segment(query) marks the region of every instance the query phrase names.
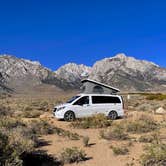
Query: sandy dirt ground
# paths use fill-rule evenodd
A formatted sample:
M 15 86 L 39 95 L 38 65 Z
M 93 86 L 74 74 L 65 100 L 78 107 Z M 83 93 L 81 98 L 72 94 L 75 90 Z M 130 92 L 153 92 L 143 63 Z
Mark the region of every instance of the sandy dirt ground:
M 72 147 L 79 147 L 79 148 L 84 150 L 89 158 L 89 160 L 83 162 L 71 164 L 68 165 L 73 166 L 125 166 L 128 164 L 134 163 L 135 166 L 140 165 L 139 162 L 139 158 L 142 153 L 142 144 L 138 143 L 134 143 L 130 148 L 130 151 L 128 155 L 125 155 L 115 156 L 112 151 L 110 147 L 112 145 L 116 146 L 115 145 L 119 146 L 119 144 L 124 144 L 128 141 L 109 141 L 101 139 L 99 135 L 99 131 L 102 129 L 74 129 L 70 127 L 69 126 L 70 122 L 59 121 L 53 118 L 49 120 L 51 121 L 49 122 L 56 126 L 64 129 L 73 132 L 77 133 L 82 136 L 89 136 L 91 146 L 89 147 L 84 147 L 83 144 L 82 139 L 77 141 L 75 140 L 70 140 L 66 138 L 62 138 L 61 136 L 54 135 L 50 135 L 44 136 L 41 138 L 47 141 L 48 141 L 48 145 L 39 148 L 46 151 L 50 154 L 57 156 L 59 153 L 63 148 Z

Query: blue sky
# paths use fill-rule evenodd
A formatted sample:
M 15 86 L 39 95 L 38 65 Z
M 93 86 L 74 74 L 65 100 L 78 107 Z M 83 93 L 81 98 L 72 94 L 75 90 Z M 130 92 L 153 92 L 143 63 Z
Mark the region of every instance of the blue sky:
M 91 66 L 95 61 L 106 57 L 110 57 L 118 53 L 122 52 L 129 56 L 133 56 L 139 59 L 143 59 L 152 61 L 166 68 L 166 0 L 83 0 L 0 0 L 0 54 L 11 54 L 23 58 L 40 61 L 45 66 L 54 70 L 64 64 L 69 62 L 82 63 Z

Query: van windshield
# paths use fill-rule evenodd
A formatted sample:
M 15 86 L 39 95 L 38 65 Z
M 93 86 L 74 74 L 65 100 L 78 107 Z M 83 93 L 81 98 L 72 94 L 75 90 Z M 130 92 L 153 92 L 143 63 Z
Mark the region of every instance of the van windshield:
M 71 103 L 75 100 L 81 96 L 74 96 L 65 103 Z

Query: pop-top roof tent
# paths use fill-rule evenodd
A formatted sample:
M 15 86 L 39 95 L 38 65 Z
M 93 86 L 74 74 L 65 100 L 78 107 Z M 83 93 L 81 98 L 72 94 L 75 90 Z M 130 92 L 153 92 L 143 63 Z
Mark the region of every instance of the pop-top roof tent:
M 89 79 L 85 79 L 81 81 L 83 85 L 82 84 L 82 88 L 81 86 L 82 93 L 91 94 L 95 94 L 93 93 L 98 94 L 115 94 L 119 92 L 120 92 L 120 90 L 111 86 L 105 84 Z

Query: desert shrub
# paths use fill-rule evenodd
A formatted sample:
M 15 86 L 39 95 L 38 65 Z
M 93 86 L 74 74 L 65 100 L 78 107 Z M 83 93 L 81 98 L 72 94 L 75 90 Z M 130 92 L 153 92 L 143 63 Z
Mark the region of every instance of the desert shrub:
M 90 137 L 87 136 L 83 137 L 83 145 L 86 147 L 90 146 L 89 145 L 89 138 Z
M 33 110 L 31 111 L 24 111 L 21 115 L 23 116 L 21 117 L 28 118 L 35 118 L 39 117 L 42 113 L 42 112 L 37 110 Z
M 158 94 L 148 94 L 146 98 L 148 100 L 165 100 L 166 98 L 166 94 L 156 93 Z
M 24 152 L 28 152 L 32 150 L 33 148 L 33 141 L 25 137 L 19 132 L 14 132 L 10 131 L 10 135 L 5 131 L 0 131 L 0 165 L 11 166 L 13 165 L 20 166 L 22 165 L 22 160 L 20 159 L 20 155 Z
M 46 121 L 42 120 L 33 120 L 35 121 L 31 121 L 31 122 L 28 126 L 29 129 L 31 129 L 32 133 L 39 135 L 43 135 L 52 134 L 54 133 L 55 127 L 51 125 Z
M 18 119 L 10 118 L 6 117 L 2 117 L 4 118 L 1 118 L 0 123 L 0 128 L 11 129 L 15 128 L 19 126 L 23 126 L 21 127 L 25 126 L 25 124 L 22 120 Z
M 51 125 L 46 121 L 42 120 L 39 121 L 35 120 L 37 121 L 32 121 L 28 126 L 29 129 L 32 134 L 41 135 L 54 134 L 65 137 L 69 138 L 71 140 L 79 140 L 80 138 L 80 137 L 77 133 L 73 133 L 67 130 L 65 130 L 61 128 L 56 127 Z
M 80 150 L 76 147 L 71 147 L 73 148 L 67 148 L 62 151 L 60 155 L 60 159 L 62 163 L 72 163 L 76 162 L 77 163 L 81 161 L 85 161 L 87 159 L 86 155 L 87 156 L 84 151 Z
M 148 143 L 153 143 L 151 142 L 156 143 L 157 143 L 157 144 L 161 142 L 160 135 L 160 133 L 159 132 L 155 132 L 155 133 L 143 135 L 139 137 L 139 142 Z
M 125 155 L 129 153 L 129 149 L 125 146 L 118 147 L 112 146 L 110 146 L 110 147 L 115 155 Z
M 153 131 L 157 129 L 158 128 L 158 124 L 156 122 L 152 117 L 145 114 L 142 114 L 131 120 L 127 120 L 124 124 L 124 126 L 127 132 L 138 133 L 144 133 Z
M 150 145 L 145 146 L 145 152 L 141 157 L 141 164 L 144 166 L 162 166 L 166 165 L 166 144 L 160 143 L 159 144 L 155 143 Z
M 139 137 L 139 142 L 148 143 L 152 143 L 153 141 L 153 137 L 150 135 L 144 135 Z
M 57 127 L 54 128 L 54 133 L 60 136 L 66 137 L 70 139 L 71 140 L 79 140 L 80 138 L 80 137 L 77 133 L 73 133 L 67 130 L 62 129 Z
M 33 109 L 33 107 L 29 106 L 24 106 L 23 111 L 32 111 Z
M 12 116 L 13 114 L 13 112 L 9 106 L 8 107 L 1 105 L 0 108 L 0 117 L 5 116 Z
M 142 112 L 146 111 L 150 111 L 149 112 L 154 110 L 156 106 L 152 106 L 154 105 L 151 103 L 140 103 L 139 106 L 137 106 L 136 110 L 139 111 L 144 111 Z
M 43 101 L 41 102 L 40 103 L 40 104 L 38 108 L 38 110 L 47 111 L 48 111 L 49 103 L 47 101 Z
M 72 122 L 71 125 L 72 127 L 77 128 L 81 128 L 85 129 L 90 128 L 100 128 L 107 127 L 111 126 L 112 122 L 113 121 L 109 119 L 103 114 L 99 114 L 92 117 L 90 117 L 79 119 L 77 120 Z
M 48 122 L 44 121 L 31 121 L 26 123 L 19 119 L 17 119 L 6 117 L 2 117 L 0 123 L 0 165 L 9 166 L 20 166 L 27 162 L 27 158 L 22 158 L 23 153 L 24 154 L 30 154 L 34 151 L 35 147 L 39 146 L 41 142 L 41 140 L 39 140 L 39 136 L 45 134 L 53 134 L 55 131 L 55 127 L 52 127 Z M 40 159 L 40 155 L 39 158 L 34 158 L 34 163 L 38 161 Z M 39 162 L 44 162 L 45 160 L 44 159 Z
M 111 140 L 115 140 L 113 139 L 118 140 L 124 140 L 129 139 L 129 137 L 127 133 L 126 134 L 122 126 L 118 124 L 119 125 L 114 125 L 114 126 L 104 131 L 105 130 L 101 130 L 100 133 L 100 137 L 104 139 Z
M 51 156 L 44 152 L 38 151 L 36 152 L 34 148 L 34 142 L 29 137 L 25 136 L 25 132 L 23 128 L 17 128 L 8 132 L 2 133 L 4 132 L 0 131 L 0 165 L 5 166 L 14 166 L 31 165 L 42 166 L 40 165 L 54 166 L 61 165 L 61 162 L 59 161 L 55 158 Z

